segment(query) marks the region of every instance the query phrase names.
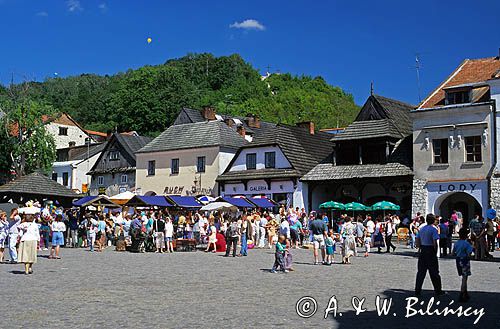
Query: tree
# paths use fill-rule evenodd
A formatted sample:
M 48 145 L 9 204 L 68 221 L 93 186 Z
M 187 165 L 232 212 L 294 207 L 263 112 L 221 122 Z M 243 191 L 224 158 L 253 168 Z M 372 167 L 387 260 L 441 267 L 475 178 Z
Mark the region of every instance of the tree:
M 46 173 L 49 172 L 56 157 L 56 151 L 55 142 L 52 136 L 46 131 L 45 126 L 51 119 L 57 117 L 58 113 L 50 106 L 28 99 L 25 95 L 27 88 L 27 84 L 16 87 L 11 86 L 8 91 L 10 97 L 0 103 L 0 107 L 5 114 L 0 121 L 1 127 L 0 141 L 1 145 L 0 165 L 2 166 L 2 171 L 0 174 L 6 178 L 18 177 L 40 170 Z

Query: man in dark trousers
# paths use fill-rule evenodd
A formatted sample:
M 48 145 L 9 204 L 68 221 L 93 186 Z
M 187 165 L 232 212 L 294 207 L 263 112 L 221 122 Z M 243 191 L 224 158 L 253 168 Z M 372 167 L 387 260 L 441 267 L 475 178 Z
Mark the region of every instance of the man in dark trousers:
M 442 290 L 441 278 L 439 274 L 439 268 L 437 254 L 437 250 L 438 246 L 437 241 L 439 238 L 438 229 L 434 226 L 436 218 L 433 214 L 428 214 L 426 218 L 426 225 L 421 229 L 419 231 L 416 238 L 416 243 L 420 250 L 417 268 L 417 272 L 415 288 L 415 293 L 418 297 L 421 293 L 422 287 L 427 271 L 429 272 L 436 296 L 439 296 L 445 294 Z
M 233 249 L 233 257 L 236 257 L 236 250 L 239 237 L 239 229 L 238 224 L 236 218 L 233 218 L 232 221 L 227 228 L 226 233 L 226 250 L 225 257 L 229 256 L 231 249 L 231 245 Z

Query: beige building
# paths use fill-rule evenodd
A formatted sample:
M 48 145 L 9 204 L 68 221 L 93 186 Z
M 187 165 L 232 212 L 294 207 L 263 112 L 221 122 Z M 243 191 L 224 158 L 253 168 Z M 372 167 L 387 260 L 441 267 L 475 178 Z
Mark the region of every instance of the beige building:
M 245 137 L 238 133 L 236 127 L 231 127 L 221 121 L 215 120 L 184 124 L 171 126 L 159 136 L 142 148 L 136 154 L 137 163 L 136 174 L 136 190 L 138 194 L 145 194 L 149 195 L 160 194 L 197 195 L 218 195 L 218 186 L 215 179 L 223 173 L 233 158 L 237 150 L 246 143 Z
M 413 153 L 414 171 L 413 194 L 412 200 L 414 213 L 435 213 L 448 218 L 454 210 L 461 212 L 466 221 L 476 214 L 485 215 L 487 209 L 491 206 L 498 208 L 498 185 L 496 176 L 497 156 L 497 116 L 494 91 L 491 87 L 491 81 L 500 70 L 500 61 L 498 57 L 472 60 L 466 60 L 412 112 L 413 124 Z

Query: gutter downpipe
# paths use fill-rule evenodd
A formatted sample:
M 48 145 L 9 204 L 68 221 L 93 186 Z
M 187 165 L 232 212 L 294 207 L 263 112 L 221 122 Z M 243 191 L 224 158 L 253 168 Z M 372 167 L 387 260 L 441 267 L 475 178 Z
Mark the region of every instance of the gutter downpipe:
M 487 176 L 488 182 L 489 204 L 490 208 L 492 205 L 491 194 L 492 190 L 491 185 L 491 178 L 493 175 L 498 161 L 497 146 L 497 127 L 496 119 L 497 121 L 496 114 L 497 114 L 496 107 L 496 102 L 494 99 L 491 104 L 492 106 L 493 127 L 492 131 L 493 135 L 493 150 L 492 148 L 493 156 L 493 162 Z

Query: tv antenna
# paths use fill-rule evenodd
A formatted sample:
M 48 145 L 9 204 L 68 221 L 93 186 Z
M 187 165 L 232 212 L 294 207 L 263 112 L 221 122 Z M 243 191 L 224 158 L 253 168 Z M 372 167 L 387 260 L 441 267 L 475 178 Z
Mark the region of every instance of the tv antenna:
M 419 59 L 420 54 L 416 52 L 415 57 L 415 66 L 417 82 L 418 96 L 419 104 L 421 101 L 421 93 L 420 76 L 420 70 L 421 66 L 420 61 L 420 57 Z

